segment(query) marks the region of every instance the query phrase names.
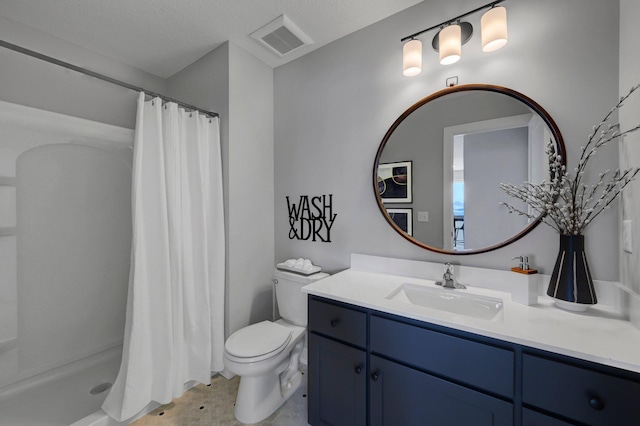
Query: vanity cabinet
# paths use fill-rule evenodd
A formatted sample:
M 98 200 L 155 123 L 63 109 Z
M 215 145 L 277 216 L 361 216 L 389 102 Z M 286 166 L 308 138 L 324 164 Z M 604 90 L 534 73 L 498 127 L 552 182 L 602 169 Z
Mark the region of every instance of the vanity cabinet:
M 513 352 L 474 342 L 460 339 L 373 314 L 356 307 L 327 302 L 311 296 L 309 303 L 309 420 L 310 425 L 411 425 L 434 424 L 441 425 L 508 426 L 513 424 L 513 404 L 508 399 L 513 395 Z M 486 367 L 479 370 L 471 367 L 470 361 Z M 498 398 L 484 391 L 503 396 L 508 400 Z M 504 370 L 501 365 L 512 365 Z
M 410 426 L 414 425 L 535 426 L 614 426 L 640 425 L 640 411 L 636 406 L 640 393 L 640 374 L 601 365 L 515 344 L 309 295 L 309 370 L 308 385 L 309 423 L 314 426 L 325 425 L 387 425 Z

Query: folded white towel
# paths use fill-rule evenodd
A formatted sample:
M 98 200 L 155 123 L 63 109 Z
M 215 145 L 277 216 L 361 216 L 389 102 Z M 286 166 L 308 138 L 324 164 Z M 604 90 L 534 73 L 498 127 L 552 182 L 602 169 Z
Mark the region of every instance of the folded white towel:
M 283 265 L 289 268 L 296 269 L 301 271 L 308 272 L 313 270 L 318 267 L 314 265 L 310 259 L 299 258 L 297 259 L 289 259 L 284 262 L 283 261 Z
M 317 272 L 320 272 L 322 268 L 313 264 L 310 259 L 297 258 L 299 259 L 289 259 L 284 262 L 277 264 L 278 269 L 284 270 L 288 270 L 306 275 L 310 275 Z

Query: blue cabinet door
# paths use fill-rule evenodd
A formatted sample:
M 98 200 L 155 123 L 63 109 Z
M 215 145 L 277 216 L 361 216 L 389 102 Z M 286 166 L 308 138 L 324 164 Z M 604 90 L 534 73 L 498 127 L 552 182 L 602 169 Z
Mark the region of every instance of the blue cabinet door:
M 571 423 L 568 423 L 543 414 L 527 408 L 523 408 L 523 426 L 575 426 Z
M 420 425 L 455 426 L 467 425 L 480 426 L 511 426 L 514 422 L 513 407 L 511 403 L 486 395 L 376 356 L 370 356 L 370 425 L 375 426 L 393 426 L 400 425 L 407 426 Z
M 366 388 L 367 376 L 365 351 L 310 333 L 308 347 L 309 355 L 308 398 L 308 422 L 314 426 L 326 425 L 337 426 L 343 426 L 366 425 Z

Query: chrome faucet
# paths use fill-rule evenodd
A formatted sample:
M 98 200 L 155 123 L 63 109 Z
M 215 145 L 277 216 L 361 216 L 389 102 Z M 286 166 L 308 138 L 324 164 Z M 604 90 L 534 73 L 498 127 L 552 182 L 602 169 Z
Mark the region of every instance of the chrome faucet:
M 464 285 L 457 283 L 453 272 L 453 265 L 449 262 L 445 264 L 445 271 L 443 275 L 443 280 L 435 283 L 436 285 L 440 285 L 444 288 L 457 289 L 463 289 L 467 288 Z

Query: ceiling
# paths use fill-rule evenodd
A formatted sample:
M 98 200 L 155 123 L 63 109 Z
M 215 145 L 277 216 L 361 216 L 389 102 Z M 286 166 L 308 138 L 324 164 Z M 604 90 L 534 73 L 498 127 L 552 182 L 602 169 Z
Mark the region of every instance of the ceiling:
M 0 0 L 0 15 L 19 23 L 163 78 L 171 76 L 225 42 L 232 41 L 274 68 L 335 40 L 416 4 L 422 0 L 101 0 Z M 281 58 L 248 36 L 283 13 L 313 40 L 314 44 L 298 48 Z

